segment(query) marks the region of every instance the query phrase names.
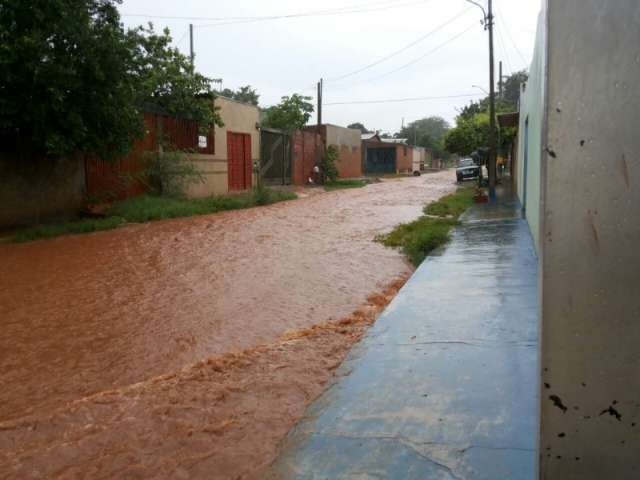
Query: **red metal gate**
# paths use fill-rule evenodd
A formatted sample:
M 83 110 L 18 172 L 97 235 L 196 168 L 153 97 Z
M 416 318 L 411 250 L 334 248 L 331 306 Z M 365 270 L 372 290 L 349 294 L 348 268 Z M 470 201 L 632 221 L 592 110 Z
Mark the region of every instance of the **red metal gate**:
M 250 134 L 227 132 L 228 171 L 228 186 L 230 191 L 245 190 L 251 188 L 252 184 L 252 166 L 251 143 L 251 138 Z

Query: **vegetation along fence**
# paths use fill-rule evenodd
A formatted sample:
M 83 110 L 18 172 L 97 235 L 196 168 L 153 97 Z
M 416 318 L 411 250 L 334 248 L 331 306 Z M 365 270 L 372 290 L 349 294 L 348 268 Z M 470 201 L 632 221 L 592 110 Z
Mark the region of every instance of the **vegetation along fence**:
M 157 152 L 161 144 L 169 148 L 205 154 L 215 154 L 214 131 L 202 136 L 195 121 L 157 113 L 145 112 L 144 117 L 145 132 L 142 138 L 136 140 L 130 152 L 123 157 L 113 160 L 104 160 L 92 157 L 87 158 L 85 162 L 86 182 L 86 189 L 88 197 L 97 201 L 128 198 L 139 195 L 145 192 L 146 188 L 140 177 L 145 169 L 146 160 L 151 152 Z

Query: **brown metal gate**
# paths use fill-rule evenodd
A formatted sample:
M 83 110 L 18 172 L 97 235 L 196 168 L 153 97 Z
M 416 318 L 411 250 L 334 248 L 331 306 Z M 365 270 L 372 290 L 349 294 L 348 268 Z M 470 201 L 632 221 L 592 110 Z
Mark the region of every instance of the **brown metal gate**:
M 287 185 L 291 184 L 292 178 L 292 170 L 291 139 L 290 135 L 280 130 L 261 128 L 260 177 L 264 184 L 271 185 Z
M 227 132 L 228 173 L 228 186 L 230 191 L 246 190 L 252 187 L 252 171 L 251 138 L 250 134 Z

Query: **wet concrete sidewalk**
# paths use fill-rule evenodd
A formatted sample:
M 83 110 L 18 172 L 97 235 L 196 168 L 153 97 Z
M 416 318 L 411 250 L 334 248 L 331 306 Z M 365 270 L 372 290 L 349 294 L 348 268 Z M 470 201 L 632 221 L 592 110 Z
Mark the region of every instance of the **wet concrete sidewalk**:
M 529 232 L 514 202 L 503 201 L 498 205 L 473 207 L 463 218 L 464 224 L 456 229 L 448 246 L 424 262 L 338 371 L 342 378 L 310 407 L 305 418 L 289 436 L 282 453 L 270 472 L 270 479 L 511 479 L 531 479 L 535 478 L 537 421 L 537 264 Z

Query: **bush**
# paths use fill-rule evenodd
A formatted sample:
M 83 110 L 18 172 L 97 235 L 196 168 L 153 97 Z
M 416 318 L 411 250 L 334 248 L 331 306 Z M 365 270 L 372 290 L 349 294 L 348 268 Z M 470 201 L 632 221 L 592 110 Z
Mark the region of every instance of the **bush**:
M 328 182 L 335 182 L 338 177 L 338 173 L 336 163 L 339 157 L 339 153 L 337 147 L 334 145 L 329 145 L 321 159 L 319 167 L 320 171 L 321 181 L 324 184 Z
M 146 185 L 151 192 L 157 195 L 171 197 L 180 197 L 184 196 L 186 190 L 189 185 L 196 183 L 202 183 L 204 180 L 202 175 L 198 169 L 189 159 L 186 153 L 176 150 L 170 150 L 162 153 L 158 152 L 154 152 L 148 155 L 146 168 L 138 177 L 140 181 Z

